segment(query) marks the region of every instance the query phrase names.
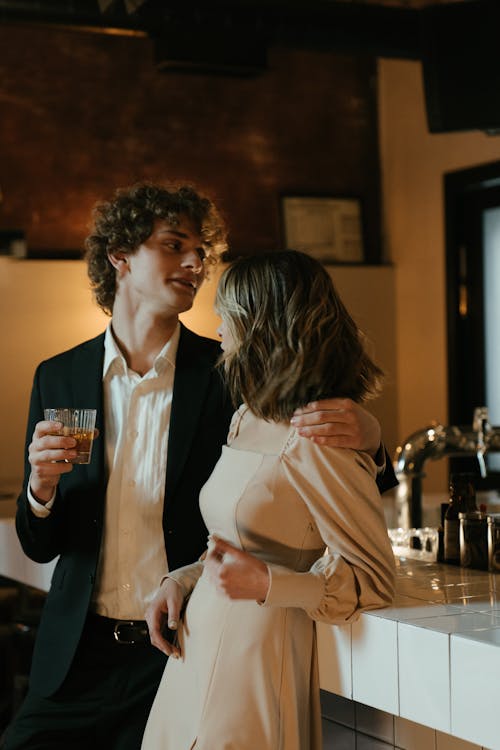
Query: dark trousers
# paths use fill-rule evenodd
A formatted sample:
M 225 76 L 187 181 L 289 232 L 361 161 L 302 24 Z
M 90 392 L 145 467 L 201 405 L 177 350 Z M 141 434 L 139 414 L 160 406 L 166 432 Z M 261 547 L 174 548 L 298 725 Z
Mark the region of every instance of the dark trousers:
M 13 722 L 6 732 L 4 750 L 93 750 L 139 750 L 148 714 L 166 663 L 166 657 L 147 642 L 138 644 L 121 644 L 114 641 L 112 629 L 97 627 L 89 620 L 68 677 L 55 695 L 45 698 L 30 690 Z

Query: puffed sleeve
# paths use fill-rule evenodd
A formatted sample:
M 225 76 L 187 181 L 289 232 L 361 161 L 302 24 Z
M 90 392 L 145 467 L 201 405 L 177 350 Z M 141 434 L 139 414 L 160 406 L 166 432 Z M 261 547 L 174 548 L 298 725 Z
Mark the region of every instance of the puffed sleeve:
M 317 445 L 306 439 L 295 436 L 282 454 L 282 466 L 286 479 L 300 495 L 307 507 L 327 550 L 306 572 L 297 572 L 279 565 L 269 564 L 270 584 L 263 606 L 301 607 L 307 612 L 311 618 L 332 624 L 344 623 L 355 619 L 362 611 L 386 606 L 391 603 L 394 595 L 395 565 L 384 516 L 381 497 L 376 485 L 377 466 L 366 453 Z

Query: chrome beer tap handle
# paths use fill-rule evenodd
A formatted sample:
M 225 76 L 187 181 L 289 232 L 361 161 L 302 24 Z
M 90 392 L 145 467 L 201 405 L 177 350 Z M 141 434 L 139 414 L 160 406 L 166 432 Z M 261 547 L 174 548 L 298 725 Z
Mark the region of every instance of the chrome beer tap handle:
M 474 410 L 472 425 L 454 425 L 446 426 L 436 423 L 411 434 L 397 447 L 394 459 L 394 468 L 400 483 L 397 493 L 397 499 L 402 525 L 409 527 L 421 525 L 417 522 L 422 516 L 422 481 L 425 476 L 425 466 L 428 461 L 459 457 L 476 457 L 478 461 L 481 477 L 487 477 L 486 455 L 500 453 L 500 426 L 494 426 L 490 424 L 487 407 L 479 407 Z
M 473 430 L 477 436 L 477 447 L 476 454 L 479 466 L 481 477 L 484 478 L 487 476 L 487 469 L 484 455 L 487 450 L 487 439 L 492 430 L 489 420 L 488 409 L 487 407 L 478 407 L 474 410 L 473 419 Z

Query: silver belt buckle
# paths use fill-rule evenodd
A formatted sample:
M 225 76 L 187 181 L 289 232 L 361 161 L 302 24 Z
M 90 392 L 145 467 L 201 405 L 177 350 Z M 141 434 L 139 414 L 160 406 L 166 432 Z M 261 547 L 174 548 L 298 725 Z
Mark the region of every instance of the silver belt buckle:
M 139 628 L 135 621 L 125 620 L 120 620 L 115 622 L 113 633 L 115 640 L 120 644 L 128 645 L 132 645 L 140 642 L 132 638 L 127 640 L 122 639 L 120 632 L 121 628 L 124 627 Z

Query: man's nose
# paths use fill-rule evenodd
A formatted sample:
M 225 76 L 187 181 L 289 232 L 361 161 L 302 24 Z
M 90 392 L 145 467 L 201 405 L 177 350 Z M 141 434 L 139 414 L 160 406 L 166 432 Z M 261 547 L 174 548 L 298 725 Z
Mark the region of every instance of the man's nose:
M 182 265 L 185 267 L 190 268 L 196 273 L 200 273 L 203 269 L 203 262 L 197 250 L 193 249 L 194 250 L 188 250 L 183 254 Z

